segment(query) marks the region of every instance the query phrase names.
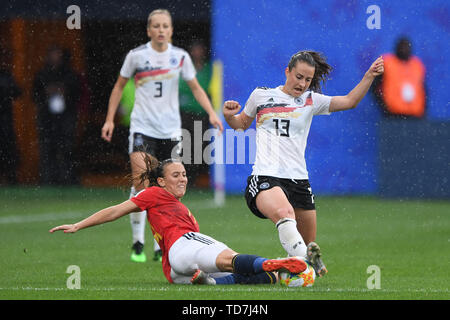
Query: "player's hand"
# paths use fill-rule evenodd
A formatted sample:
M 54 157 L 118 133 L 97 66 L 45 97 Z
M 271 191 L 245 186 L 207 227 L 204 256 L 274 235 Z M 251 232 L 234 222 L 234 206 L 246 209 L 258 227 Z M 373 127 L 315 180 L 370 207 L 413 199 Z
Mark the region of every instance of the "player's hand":
M 219 118 L 215 112 L 214 112 L 209 115 L 209 121 L 212 126 L 217 129 L 219 129 L 220 133 L 224 132 L 223 131 L 223 126 L 222 122 Z
M 56 231 L 63 230 L 65 234 L 66 233 L 76 233 L 74 232 L 78 231 L 78 226 L 77 228 L 76 224 L 70 224 L 66 225 L 63 225 L 55 227 L 49 230 L 50 233 L 52 233 Z
M 225 101 L 223 107 L 223 113 L 225 118 L 229 118 L 237 114 L 238 112 L 241 108 L 240 104 L 238 102 L 231 100 L 227 100 L 229 101 Z
M 384 61 L 382 57 L 382 55 L 375 60 L 367 72 L 369 75 L 375 77 L 383 74 L 384 72 Z
M 106 121 L 103 127 L 102 126 L 101 137 L 108 142 L 111 142 L 112 137 L 114 129 L 114 122 L 110 121 Z

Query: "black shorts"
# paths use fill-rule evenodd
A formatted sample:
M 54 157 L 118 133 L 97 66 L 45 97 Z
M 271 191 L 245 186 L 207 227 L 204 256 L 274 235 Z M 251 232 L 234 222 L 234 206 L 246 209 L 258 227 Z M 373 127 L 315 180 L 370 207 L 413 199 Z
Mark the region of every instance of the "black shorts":
M 314 196 L 312 193 L 311 187 L 308 180 L 302 180 L 286 179 L 268 176 L 258 176 L 250 175 L 247 180 L 247 186 L 245 192 L 245 197 L 247 205 L 252 212 L 254 214 L 258 217 L 265 219 L 266 217 L 256 208 L 256 197 L 260 191 L 268 190 L 276 186 L 280 187 L 282 189 L 293 208 L 301 208 L 307 210 L 315 210 Z
M 140 133 L 134 133 L 129 139 L 129 153 L 136 152 L 144 152 L 149 154 L 155 157 L 160 161 L 171 158 L 177 158 L 181 157 L 182 151 L 182 145 L 181 136 L 178 140 L 166 139 L 160 139 L 154 138 L 144 135 Z

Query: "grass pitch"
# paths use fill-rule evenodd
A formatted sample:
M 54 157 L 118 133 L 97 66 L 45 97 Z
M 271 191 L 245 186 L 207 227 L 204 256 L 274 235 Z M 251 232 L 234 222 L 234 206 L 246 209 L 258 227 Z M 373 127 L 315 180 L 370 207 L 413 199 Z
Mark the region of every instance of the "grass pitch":
M 318 216 L 318 241 L 329 272 L 325 278 L 317 279 L 313 288 L 284 288 L 279 285 L 191 286 L 169 284 L 163 275 L 160 263 L 152 261 L 152 241 L 149 227 L 146 232 L 148 263 L 138 264 L 130 261 L 131 233 L 129 218 L 125 217 L 112 223 L 83 230 L 75 234 L 47 233 L 55 225 L 76 222 L 98 210 L 128 199 L 128 190 L 112 189 L 61 188 L 0 188 L 0 299 L 62 300 L 78 299 L 219 300 L 342 300 L 364 300 L 449 299 L 450 201 L 414 201 L 384 200 L 368 197 L 316 197 Z M 255 218 L 246 207 L 243 196 L 229 196 L 224 207 L 214 208 L 212 192 L 189 191 L 183 201 L 197 218 L 202 232 L 224 242 L 235 251 L 259 255 L 271 258 L 285 256 L 273 224 L 269 221 Z M 71 264 L 80 267 L 80 290 L 67 289 L 67 282 L 71 274 L 66 272 Z M 379 289 L 370 289 L 375 274 L 373 270 L 379 270 Z

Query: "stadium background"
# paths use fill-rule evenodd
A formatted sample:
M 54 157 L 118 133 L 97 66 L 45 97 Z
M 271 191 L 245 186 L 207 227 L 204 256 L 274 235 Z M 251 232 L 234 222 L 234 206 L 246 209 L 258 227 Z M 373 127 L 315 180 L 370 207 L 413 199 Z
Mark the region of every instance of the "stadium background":
M 175 27 L 174 44 L 185 48 L 195 38 L 206 40 L 211 49 L 211 59 L 223 63 L 223 99 L 236 99 L 243 104 L 255 86 L 277 86 L 284 82 L 284 68 L 291 55 L 301 49 L 309 48 L 323 52 L 334 69 L 331 80 L 325 86 L 324 93 L 331 95 L 345 94 L 357 83 L 373 60 L 382 53 L 391 52 L 397 36 L 406 35 L 412 39 L 414 53 L 423 60 L 427 68 L 428 109 L 425 120 L 385 123 L 371 93 L 366 96 L 356 110 L 314 118 L 306 154 L 313 190 L 318 194 L 378 194 L 386 196 L 450 198 L 450 155 L 449 146 L 450 94 L 446 87 L 449 82 L 449 60 L 450 7 L 446 1 L 440 0 L 419 3 L 406 1 L 343 1 L 339 0 L 301 1 L 153 1 L 150 9 L 146 1 L 139 0 L 125 6 L 119 1 L 47 1 L 43 2 L 15 1 L 1 4 L 0 36 L 3 45 L 12 51 L 15 78 L 25 92 L 14 104 L 15 127 L 21 159 L 18 175 L 20 184 L 36 184 L 38 180 L 38 155 L 34 108 L 31 98 L 32 77 L 42 65 L 46 49 L 52 42 L 71 49 L 73 66 L 83 76 L 85 93 L 80 109 L 78 127 L 76 160 L 81 184 L 90 186 L 119 184 L 128 165 L 126 152 L 127 138 L 126 128 L 119 128 L 112 144 L 103 143 L 99 134 L 106 112 L 108 98 L 126 51 L 146 41 L 145 23 L 148 12 L 153 8 L 166 7 L 173 13 Z M 245 178 L 252 170 L 246 144 L 246 164 L 226 165 L 226 179 L 225 188 L 228 193 L 243 193 Z M 66 29 L 66 7 L 75 3 L 81 8 L 81 30 Z M 381 29 L 369 29 L 365 24 L 370 15 L 365 11 L 372 4 L 381 8 Z

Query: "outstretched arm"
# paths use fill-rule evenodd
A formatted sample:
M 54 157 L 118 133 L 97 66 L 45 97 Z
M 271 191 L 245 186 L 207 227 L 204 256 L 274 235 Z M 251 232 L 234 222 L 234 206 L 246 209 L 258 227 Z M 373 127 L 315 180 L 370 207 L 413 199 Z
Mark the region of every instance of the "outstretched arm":
M 66 233 L 73 233 L 77 231 L 88 227 L 97 225 L 116 220 L 124 215 L 128 214 L 132 212 L 138 212 L 142 210 L 134 203 L 130 199 L 120 204 L 103 209 L 97 212 L 85 219 L 77 223 L 73 224 L 68 224 L 55 227 L 49 230 L 50 233 L 60 230 L 62 230 Z
M 332 112 L 341 111 L 350 109 L 355 108 L 362 99 L 366 94 L 373 82 L 376 76 L 383 74 L 384 70 L 384 64 L 383 59 L 380 55 L 373 63 L 357 86 L 345 96 L 333 96 L 330 103 L 329 111 Z

